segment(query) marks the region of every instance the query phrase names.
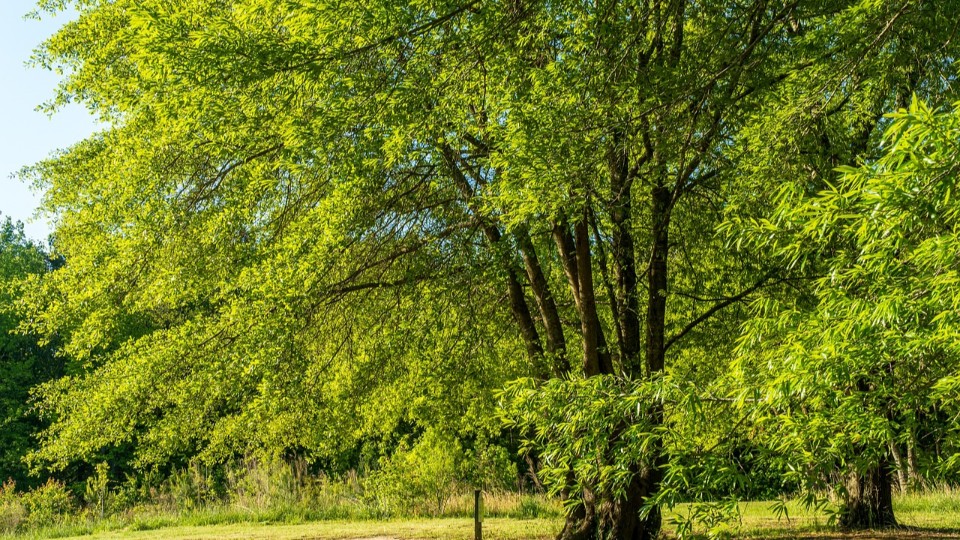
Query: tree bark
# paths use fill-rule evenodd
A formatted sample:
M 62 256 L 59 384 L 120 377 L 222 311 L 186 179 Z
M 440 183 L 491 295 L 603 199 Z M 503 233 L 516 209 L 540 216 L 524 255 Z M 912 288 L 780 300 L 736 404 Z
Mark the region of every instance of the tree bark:
M 637 291 L 638 279 L 635 260 L 635 249 L 632 231 L 632 192 L 633 176 L 626 151 L 618 146 L 623 144 L 618 136 L 610 156 L 611 193 L 610 216 L 613 230 L 612 239 L 612 252 L 619 305 L 616 315 L 622 343 L 621 358 L 624 373 L 629 376 L 634 376 L 642 373 L 639 357 L 641 345 L 641 334 Z
M 667 257 L 669 249 L 669 223 L 672 192 L 664 186 L 658 186 L 653 190 L 652 228 L 653 246 L 648 274 L 648 292 L 646 322 L 646 348 L 645 352 L 646 368 L 650 376 L 662 372 L 664 367 L 665 343 L 665 328 L 668 276 Z
M 562 324 L 556 304 L 538 258 L 535 247 L 527 230 L 523 228 L 514 233 L 522 253 L 525 267 L 543 323 L 546 336 L 547 351 L 554 376 L 562 376 L 569 372 L 570 366 L 566 353 L 566 344 Z
M 906 468 L 906 464 L 902 458 L 901 453 L 897 444 L 895 441 L 891 441 L 888 446 L 895 468 L 898 486 L 898 492 L 902 494 L 907 492 L 909 484 Z
M 557 540 L 653 540 L 658 537 L 661 526 L 661 515 L 658 507 L 644 519 L 640 519 L 640 511 L 646 498 L 655 492 L 655 488 L 637 477 L 630 485 L 624 497 L 614 501 L 609 500 L 599 501 L 592 492 L 584 496 L 584 505 L 568 516 L 563 528 Z
M 651 212 L 651 230 L 652 242 L 651 259 L 648 271 L 645 364 L 648 376 L 655 377 L 663 372 L 665 356 L 666 309 L 668 282 L 669 226 L 673 199 L 672 191 L 659 183 L 652 191 Z M 662 441 L 657 437 L 651 447 L 650 464 L 640 471 L 635 480 L 636 487 L 632 496 L 625 502 L 625 506 L 635 506 L 634 522 L 625 523 L 633 529 L 630 538 L 646 540 L 657 538 L 661 529 L 662 521 L 660 509 L 656 507 L 642 520 L 637 513 L 647 498 L 658 492 L 663 477 L 662 468 L 665 463 Z M 655 404 L 650 412 L 652 425 L 659 426 L 664 422 L 663 405 Z
M 584 209 L 584 214 L 575 225 L 575 235 L 577 262 L 577 272 L 579 284 L 581 315 L 581 322 L 583 338 L 583 363 L 585 376 L 613 373 L 612 363 L 597 311 L 589 234 L 588 212 Z
M 583 368 L 585 376 L 614 373 L 611 357 L 597 311 L 592 270 L 592 262 L 589 232 L 588 211 L 584 209 L 584 214 L 574 227 L 576 237 L 570 233 L 569 225 L 563 222 L 553 223 L 553 235 L 580 319 L 581 333 L 583 344 Z
M 840 526 L 845 529 L 855 530 L 888 528 L 897 526 L 892 503 L 892 473 L 888 457 L 884 455 L 878 462 L 867 471 L 860 473 L 853 473 L 848 477 L 846 499 L 840 515 Z
M 916 450 L 917 444 L 916 439 L 912 433 L 909 442 L 908 440 L 907 449 L 907 459 L 908 481 L 911 486 L 921 489 L 925 488 L 923 478 L 920 474 L 920 470 L 916 454 Z

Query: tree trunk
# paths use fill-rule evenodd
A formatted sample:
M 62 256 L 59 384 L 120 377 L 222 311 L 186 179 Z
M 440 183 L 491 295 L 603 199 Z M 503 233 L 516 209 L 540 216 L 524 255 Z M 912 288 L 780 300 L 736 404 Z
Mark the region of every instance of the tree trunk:
M 652 247 L 648 275 L 645 357 L 647 376 L 655 377 L 664 371 L 666 344 L 666 315 L 668 280 L 669 229 L 673 192 L 662 184 L 653 188 L 651 206 Z M 661 440 L 658 436 L 651 445 L 650 466 L 644 469 L 637 478 L 638 488 L 634 495 L 638 510 L 650 495 L 658 493 L 663 475 L 662 468 L 666 462 Z M 654 539 L 659 535 L 662 521 L 659 507 L 652 510 L 643 521 L 636 516 L 636 531 L 631 538 Z M 650 412 L 652 426 L 660 426 L 664 419 L 664 412 L 661 404 L 654 404 Z
M 840 518 L 840 524 L 842 528 L 854 530 L 888 528 L 897 526 L 892 503 L 892 485 L 891 470 L 888 458 L 884 455 L 878 463 L 865 472 L 851 474 L 847 483 L 847 494 Z
M 653 540 L 658 538 L 662 520 L 659 508 L 655 508 L 645 519 L 640 519 L 640 512 L 643 504 L 647 497 L 654 494 L 659 485 L 659 479 L 655 484 L 651 484 L 645 479 L 647 475 L 639 474 L 631 484 L 624 498 L 614 501 L 608 500 L 598 501 L 592 492 L 584 495 L 583 500 L 584 504 L 575 511 L 567 516 L 564 527 L 558 536 L 558 540 Z
M 546 334 L 547 348 L 553 375 L 557 377 L 567 375 L 570 370 L 570 365 L 566 355 L 566 343 L 562 324 L 557 307 L 527 228 L 521 227 L 515 234 L 535 299 L 542 318 Z
M 637 470 L 633 480 L 624 496 L 616 499 L 599 497 L 588 490 L 584 490 L 583 505 L 569 516 L 557 540 L 653 540 L 659 536 L 662 520 L 660 509 L 655 507 L 642 519 L 639 512 L 646 501 L 658 492 L 662 478 L 662 467 L 665 461 L 661 441 L 657 439 L 651 446 L 648 466 Z M 647 274 L 648 285 L 646 327 L 645 369 L 648 376 L 655 376 L 664 370 L 666 306 L 668 278 L 669 222 L 673 193 L 664 186 L 656 186 L 652 192 L 651 211 L 652 236 L 651 261 Z M 662 425 L 664 410 L 656 405 L 651 412 L 653 425 Z M 578 259 L 582 259 L 582 254 L 578 253 Z
M 917 443 L 915 438 L 912 433 L 907 445 L 907 459 L 908 481 L 912 488 L 923 489 L 925 488 L 923 477 L 920 474 L 920 469 L 916 454 Z
M 620 306 L 615 314 L 615 322 L 618 326 L 621 338 L 621 360 L 624 373 L 630 376 L 639 376 L 643 371 L 640 364 L 641 336 L 637 288 L 638 280 L 635 257 L 635 247 L 631 227 L 633 174 L 630 168 L 627 151 L 622 148 L 622 137 L 617 136 L 610 156 L 611 191 L 610 216 L 613 230 L 612 239 L 613 243 L 612 250 L 617 290 Z
M 588 218 L 589 212 L 585 209 L 581 218 L 574 226 L 579 284 L 583 346 L 584 375 L 588 377 L 601 374 L 613 374 L 613 368 L 611 359 L 597 311 L 594 282 Z
M 902 458 L 899 448 L 896 442 L 892 441 L 889 444 L 889 450 L 895 466 L 898 488 L 898 492 L 902 494 L 908 492 L 909 484 L 906 468 L 906 464 Z

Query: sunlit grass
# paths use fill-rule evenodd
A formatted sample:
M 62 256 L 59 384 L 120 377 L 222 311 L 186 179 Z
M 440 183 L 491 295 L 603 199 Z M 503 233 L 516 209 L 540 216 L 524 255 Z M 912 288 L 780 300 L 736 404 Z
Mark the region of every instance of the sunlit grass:
M 243 512 L 231 507 L 211 508 L 177 515 L 160 513 L 117 516 L 100 521 L 68 525 L 22 534 L 15 538 L 69 538 L 134 540 L 145 539 L 198 540 L 247 539 L 251 540 L 336 539 L 407 539 L 467 540 L 473 538 L 472 495 L 466 493 L 448 500 L 444 512 L 445 517 L 385 520 L 363 519 L 329 519 L 315 521 L 321 510 L 288 509 L 265 512 Z M 777 517 L 771 502 L 747 502 L 740 505 L 741 520 L 730 531 L 733 537 L 760 539 L 767 538 L 835 539 L 960 538 L 960 492 L 945 489 L 899 496 L 895 499 L 896 513 L 904 529 L 880 532 L 841 533 L 831 526 L 828 512 L 813 512 L 794 501 L 787 503 L 787 516 Z M 558 503 L 544 498 L 502 493 L 488 496 L 485 501 L 484 538 L 488 540 L 548 539 L 555 537 L 562 524 Z M 686 511 L 687 507 L 682 505 L 664 515 L 666 537 L 675 537 L 671 522 L 673 517 Z

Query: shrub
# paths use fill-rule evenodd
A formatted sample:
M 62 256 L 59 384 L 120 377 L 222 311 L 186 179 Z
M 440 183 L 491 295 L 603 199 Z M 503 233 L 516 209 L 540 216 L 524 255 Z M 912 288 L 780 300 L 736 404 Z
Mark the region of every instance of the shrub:
M 10 534 L 16 531 L 26 519 L 26 509 L 15 491 L 15 483 L 11 480 L 9 480 L 0 486 L 0 533 L 6 534 Z
M 109 470 L 109 466 L 105 461 L 96 465 L 94 474 L 86 480 L 84 496 L 85 503 L 102 519 L 105 514 L 107 501 L 109 478 L 108 474 Z
M 448 499 L 456 492 L 458 485 L 458 467 L 464 460 L 464 454 L 460 445 L 453 437 L 445 436 L 434 430 L 428 430 L 412 448 L 400 447 L 393 455 L 380 459 L 380 469 L 369 474 L 365 483 L 365 498 L 375 515 L 387 515 L 401 513 L 440 515 Z
M 36 489 L 19 496 L 26 511 L 26 517 L 25 524 L 32 528 L 36 528 L 61 524 L 71 513 L 73 509 L 72 497 L 63 483 L 51 479 Z
M 460 477 L 474 487 L 478 487 L 488 491 L 512 491 L 518 488 L 519 475 L 516 463 L 511 459 L 510 452 L 502 446 L 487 444 L 482 444 L 465 453 L 463 461 L 460 465 Z

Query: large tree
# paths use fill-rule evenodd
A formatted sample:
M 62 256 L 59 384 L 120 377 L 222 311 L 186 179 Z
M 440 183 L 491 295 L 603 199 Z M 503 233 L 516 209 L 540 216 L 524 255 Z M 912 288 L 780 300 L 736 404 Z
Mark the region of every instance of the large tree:
M 402 420 L 430 423 L 469 409 L 469 418 L 491 419 L 491 390 L 522 374 L 563 394 L 566 382 L 650 387 L 636 417 L 600 416 L 610 442 L 640 425 L 644 442 L 609 482 L 611 468 L 584 468 L 585 454 L 540 430 L 539 445 L 562 448 L 568 470 L 552 477 L 573 504 L 562 537 L 654 538 L 661 527 L 657 499 L 668 460 L 663 433 L 675 414 L 656 386 L 691 375 L 682 392 L 696 395 L 731 345 L 733 332 L 705 338 L 706 329 L 731 328 L 730 309 L 761 288 L 788 279 L 755 252 L 728 250 L 712 230 L 733 207 L 756 213 L 763 208 L 754 167 L 751 132 L 786 99 L 803 98 L 795 124 L 802 131 L 827 123 L 848 139 L 875 126 L 875 108 L 897 98 L 903 59 L 938 55 L 956 8 L 951 3 L 644 1 L 324 1 L 88 0 L 74 2 L 81 14 L 41 48 L 40 62 L 69 68 L 59 100 L 81 99 L 101 114 L 109 129 L 33 169 L 48 190 L 46 208 L 57 218 L 57 247 L 69 263 L 34 289 L 38 330 L 64 335 L 64 350 L 85 369 L 44 389 L 44 406 L 57 418 L 37 456 L 61 465 L 118 442 L 134 442 L 143 464 L 188 451 L 213 459 L 253 448 L 333 453 L 346 433 L 386 431 Z M 766 154 L 771 162 L 819 147 L 816 139 L 797 137 Z M 363 402 L 374 393 L 394 397 L 391 408 Z

